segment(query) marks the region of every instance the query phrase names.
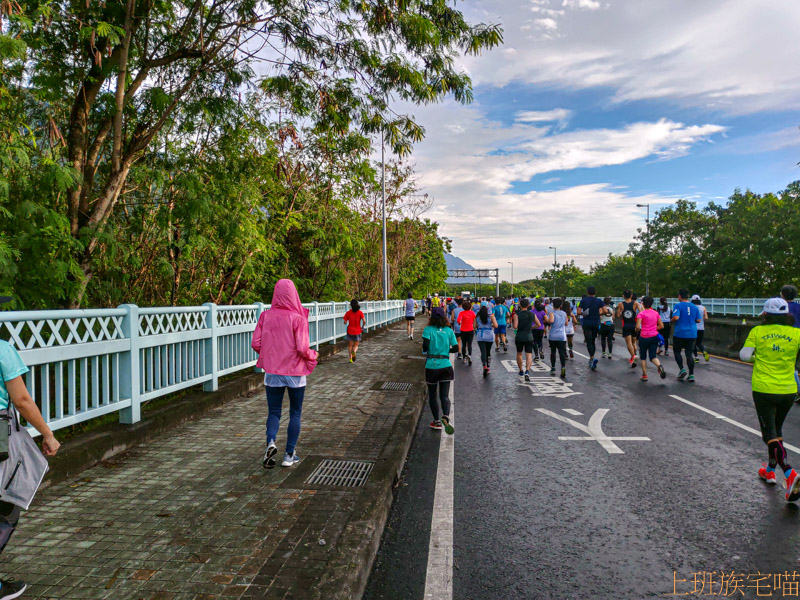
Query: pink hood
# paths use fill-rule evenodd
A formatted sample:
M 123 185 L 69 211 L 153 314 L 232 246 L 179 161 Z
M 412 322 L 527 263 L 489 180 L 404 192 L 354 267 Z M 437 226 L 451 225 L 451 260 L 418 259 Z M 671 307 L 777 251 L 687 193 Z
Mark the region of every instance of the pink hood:
M 298 376 L 312 373 L 317 363 L 317 353 L 310 348 L 308 316 L 310 312 L 302 306 L 294 282 L 288 279 L 281 279 L 276 284 L 270 309 L 262 313 L 252 337 L 251 347 L 260 354 L 256 366 L 272 374 Z

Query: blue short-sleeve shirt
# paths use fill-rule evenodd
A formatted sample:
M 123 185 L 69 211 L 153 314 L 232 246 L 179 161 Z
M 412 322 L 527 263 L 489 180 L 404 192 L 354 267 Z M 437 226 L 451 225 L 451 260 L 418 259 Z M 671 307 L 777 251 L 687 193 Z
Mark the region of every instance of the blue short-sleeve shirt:
M 29 370 L 22 360 L 15 348 L 6 341 L 0 339 L 0 410 L 9 408 L 9 394 L 5 383 L 27 373 Z
M 699 308 L 694 303 L 682 301 L 677 304 L 673 307 L 672 317 L 679 317 L 674 323 L 673 330 L 673 336 L 680 338 L 689 338 L 687 339 L 697 338 L 697 320 L 702 318 Z

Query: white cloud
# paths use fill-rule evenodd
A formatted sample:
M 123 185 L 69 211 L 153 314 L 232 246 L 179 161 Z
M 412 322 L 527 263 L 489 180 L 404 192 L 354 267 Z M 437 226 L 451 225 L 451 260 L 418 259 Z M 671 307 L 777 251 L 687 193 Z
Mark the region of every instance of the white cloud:
M 544 111 L 520 111 L 515 114 L 515 121 L 526 123 L 547 122 L 558 122 L 562 127 L 566 125 L 572 114 L 572 110 L 561 108 Z
M 592 9 L 601 3 L 590 0 L 552 0 L 532 4 L 524 0 L 473 0 L 463 5 L 468 16 L 474 10 L 477 20 L 487 20 L 486 15 L 498 15 L 504 29 L 505 43 L 520 51 L 511 61 L 496 51 L 463 60 L 477 84 L 504 85 L 515 82 L 579 89 L 608 85 L 616 101 L 668 98 L 690 105 L 736 113 L 789 109 L 800 105 L 800 44 L 796 44 L 800 2 L 775 2 L 771 0 L 718 0 L 714 2 L 645 0 L 604 3 L 601 10 Z M 533 9 L 538 18 L 529 19 Z M 544 35 L 534 34 L 532 27 Z
M 426 107 L 427 139 L 417 147 L 414 157 L 422 188 L 434 197 L 435 203 L 427 216 L 439 222 L 442 234 L 454 240 L 453 253 L 478 266 L 503 266 L 505 256 L 513 256 L 520 260 L 519 274 L 528 278 L 547 266 L 539 264 L 548 253 L 547 245 L 558 245 L 560 253 L 573 254 L 578 264 L 584 267 L 604 258 L 608 252 L 624 250 L 644 218 L 635 203 L 665 204 L 676 200 L 670 194 L 638 193 L 603 182 L 569 186 L 553 191 L 514 192 L 514 184 L 547 172 L 625 164 L 647 158 L 669 159 L 686 153 L 692 147 L 725 129 L 717 125 L 687 125 L 667 120 L 631 123 L 618 129 L 605 128 L 563 132 L 548 126 L 542 127 L 518 120 L 507 126 L 488 120 L 477 105 L 456 109 L 452 103 Z M 532 115 L 532 123 L 550 122 L 565 113 L 554 110 Z

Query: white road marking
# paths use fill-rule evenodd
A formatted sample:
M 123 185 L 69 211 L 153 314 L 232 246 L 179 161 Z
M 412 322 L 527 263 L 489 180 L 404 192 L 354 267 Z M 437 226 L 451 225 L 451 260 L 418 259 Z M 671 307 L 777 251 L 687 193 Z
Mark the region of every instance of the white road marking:
M 518 374 L 518 366 L 515 361 L 509 360 L 502 360 L 501 363 L 507 371 Z M 544 364 L 540 362 L 534 361 L 531 365 L 529 372 L 549 372 L 549 368 Z
M 586 433 L 589 437 L 559 436 L 558 439 L 564 441 L 596 441 L 610 454 L 625 454 L 613 441 L 652 441 L 648 437 L 608 437 L 602 430 L 601 424 L 604 417 L 611 409 L 597 409 L 590 419 L 588 425 L 584 425 L 573 420 L 543 408 L 537 408 L 536 410 L 559 421 L 570 425 Z
M 567 408 L 565 409 L 561 409 L 565 412 L 574 416 L 582 416 L 583 413 L 571 408 Z
M 453 600 L 453 499 L 454 447 L 455 435 L 448 435 L 443 430 L 440 444 L 432 518 L 424 596 L 425 600 Z M 449 396 L 451 404 L 450 416 L 454 424 L 454 393 L 455 381 L 450 385 Z M 454 354 L 449 358 L 454 364 Z
M 753 428 L 743 424 L 702 406 L 676 395 L 670 395 L 671 397 L 717 418 L 732 425 L 761 437 L 761 432 Z M 784 442 L 784 447 L 795 452 L 800 453 L 800 448 L 794 446 Z
M 589 356 L 573 350 L 574 354 L 575 354 L 584 358 L 589 359 Z

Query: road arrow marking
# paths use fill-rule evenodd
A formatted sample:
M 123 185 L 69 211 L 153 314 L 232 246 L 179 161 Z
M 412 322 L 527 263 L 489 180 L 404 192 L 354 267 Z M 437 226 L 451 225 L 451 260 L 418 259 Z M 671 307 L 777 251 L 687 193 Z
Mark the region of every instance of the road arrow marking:
M 588 437 L 558 436 L 558 439 L 564 441 L 596 441 L 610 454 L 622 454 L 624 453 L 613 441 L 652 441 L 648 437 L 608 437 L 602 430 L 601 424 L 604 417 L 611 409 L 597 409 L 590 419 L 588 425 L 581 424 L 573 420 L 543 408 L 537 408 L 536 410 L 557 420 L 572 426 L 587 434 Z

